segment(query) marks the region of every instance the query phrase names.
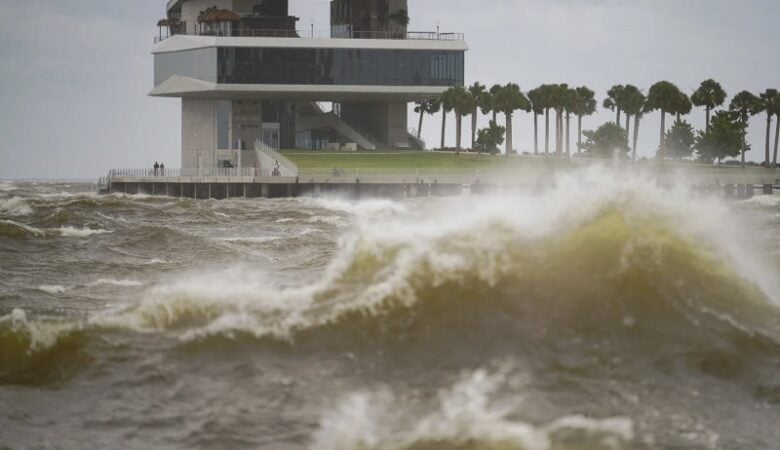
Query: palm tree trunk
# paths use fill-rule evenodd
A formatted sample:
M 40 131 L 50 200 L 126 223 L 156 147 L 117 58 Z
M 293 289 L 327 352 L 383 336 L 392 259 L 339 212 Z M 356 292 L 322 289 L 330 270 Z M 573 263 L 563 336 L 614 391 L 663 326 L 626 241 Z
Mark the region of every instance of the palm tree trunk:
M 676 114 L 676 120 L 678 123 L 681 119 L 681 115 L 678 111 Z
M 460 153 L 461 148 L 462 128 L 462 115 L 456 112 L 456 155 Z
M 565 136 L 566 144 L 566 154 L 568 158 L 571 154 L 570 149 L 570 113 L 567 112 L 566 117 L 566 138 Z
M 534 155 L 538 155 L 538 116 L 535 112 L 533 113 L 534 119 Z
M 631 115 L 627 113 L 625 114 L 626 118 L 626 125 L 625 129 L 628 135 L 630 129 Z
M 633 160 L 636 160 L 637 151 L 637 147 L 639 131 L 639 124 L 641 116 L 639 113 L 634 116 L 634 123 L 633 144 L 632 148 L 633 152 Z
M 506 123 L 506 136 L 507 134 L 506 143 L 506 147 L 505 156 L 509 156 L 513 147 L 512 119 L 512 115 L 510 111 L 505 113 Z
M 765 163 L 767 167 L 769 167 L 770 161 L 770 149 L 771 127 L 772 113 L 767 112 L 767 117 L 766 136 L 765 141 Z
M 497 112 L 498 111 L 494 110 L 492 112 L 492 120 L 497 123 Z
M 545 109 L 545 154 L 549 154 L 549 122 L 549 108 Z
M 441 138 L 441 149 L 443 150 L 445 147 L 445 140 L 446 122 L 446 118 L 447 114 L 446 110 L 442 109 L 442 117 Z
M 423 124 L 423 117 L 425 113 L 425 111 L 421 109 L 419 120 L 419 124 L 417 132 L 417 139 L 420 140 L 421 138 L 421 131 Z
M 621 122 L 620 119 L 620 114 L 621 112 L 619 108 L 616 108 L 616 119 L 615 123 L 619 126 Z
M 578 146 L 577 151 L 578 155 L 581 152 L 582 148 L 582 115 L 578 115 Z
M 660 133 L 659 156 L 662 161 L 666 157 L 665 146 L 665 111 L 661 108 L 661 124 Z
M 745 116 L 743 116 L 742 121 L 743 126 L 742 133 L 742 140 L 741 159 L 741 163 L 742 167 L 745 167 L 746 140 L 747 128 L 747 121 Z
M 562 112 L 560 109 L 556 109 L 556 144 L 555 148 L 556 152 L 556 156 L 560 156 L 562 152 Z
M 710 126 L 710 107 L 708 106 L 705 107 L 706 115 L 706 131 L 709 132 Z
M 773 157 L 773 162 L 772 166 L 777 168 L 778 150 L 778 143 L 780 139 L 780 114 L 776 114 L 776 124 L 775 137 Z
M 476 144 L 476 138 L 477 116 L 477 111 L 476 107 L 472 113 L 471 139 L 471 147 L 472 151 L 475 148 Z

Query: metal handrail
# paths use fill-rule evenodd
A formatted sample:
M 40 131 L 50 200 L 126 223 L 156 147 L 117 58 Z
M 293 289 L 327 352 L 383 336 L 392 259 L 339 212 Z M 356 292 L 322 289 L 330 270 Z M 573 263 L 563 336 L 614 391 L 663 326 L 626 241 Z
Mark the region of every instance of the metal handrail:
M 347 36 L 341 36 L 334 34 L 330 31 L 314 30 L 290 30 L 235 28 L 228 30 L 197 30 L 193 35 L 224 37 L 255 37 L 288 38 L 329 39 L 376 39 L 399 40 L 423 40 L 446 41 L 465 41 L 465 33 L 446 33 L 422 31 L 353 31 Z M 154 36 L 155 44 L 163 41 L 174 35 Z

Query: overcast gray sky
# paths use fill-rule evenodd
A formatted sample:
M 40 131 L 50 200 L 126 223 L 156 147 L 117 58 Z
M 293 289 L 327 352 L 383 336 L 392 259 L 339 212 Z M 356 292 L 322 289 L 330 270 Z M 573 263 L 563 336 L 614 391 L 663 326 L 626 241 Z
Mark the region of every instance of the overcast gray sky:
M 152 87 L 153 60 L 150 53 L 158 19 L 164 16 L 165 0 L 9 0 L 0 2 L 0 86 L 0 178 L 97 178 L 112 168 L 148 167 L 155 160 L 164 161 L 168 167 L 178 167 L 180 159 L 180 100 L 147 97 Z M 411 30 L 434 30 L 439 22 L 442 31 L 465 32 L 471 50 L 467 54 L 466 81 L 487 84 L 517 82 L 525 91 L 544 83 L 562 82 L 592 87 L 601 102 L 610 85 L 632 83 L 646 91 L 655 81 L 668 79 L 690 94 L 704 78 L 716 78 L 731 96 L 744 88 L 757 94 L 770 87 L 780 88 L 779 0 L 410 0 Z M 301 18 L 300 28 L 328 29 L 329 1 L 291 0 L 293 13 Z M 639 153 L 650 157 L 657 146 L 659 119 L 655 113 L 641 123 Z M 532 150 L 532 116 L 519 113 L 515 118 L 515 146 L 522 150 Z M 754 118 L 750 130 L 751 160 L 762 159 L 765 121 L 763 115 Z M 440 116 L 426 117 L 423 136 L 431 144 L 438 144 Z M 585 120 L 584 128 L 591 129 L 615 116 L 601 107 L 598 114 Z M 697 128 L 703 128 L 704 112 L 696 109 L 688 119 Z M 409 126 L 417 127 L 417 118 L 410 114 Z M 454 126 L 450 126 L 449 142 L 454 143 Z M 464 125 L 464 140 L 470 131 Z

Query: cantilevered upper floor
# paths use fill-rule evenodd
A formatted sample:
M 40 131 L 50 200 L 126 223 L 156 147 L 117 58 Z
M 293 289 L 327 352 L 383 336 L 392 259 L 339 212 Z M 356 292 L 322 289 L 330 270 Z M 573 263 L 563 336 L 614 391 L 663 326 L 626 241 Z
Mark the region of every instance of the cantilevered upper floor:
M 392 98 L 396 101 L 415 101 L 438 96 L 449 87 L 464 84 L 464 54 L 468 47 L 464 41 L 444 40 L 254 38 L 253 38 L 176 35 L 157 44 L 154 49 L 155 68 L 153 96 L 208 98 L 231 98 L 288 99 L 326 101 L 377 101 Z

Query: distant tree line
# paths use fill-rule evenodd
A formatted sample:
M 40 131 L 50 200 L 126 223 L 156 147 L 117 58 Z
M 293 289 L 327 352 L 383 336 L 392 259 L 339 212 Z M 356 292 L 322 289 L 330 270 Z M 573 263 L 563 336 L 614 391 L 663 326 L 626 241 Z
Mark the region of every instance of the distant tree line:
M 689 96 L 671 82 L 661 81 L 652 85 L 646 94 L 634 85 L 616 85 L 609 89 L 601 106 L 615 112 L 615 121 L 606 123 L 593 131 L 582 131 L 582 119 L 595 113 L 598 105 L 594 92 L 585 86 L 573 88 L 565 84 L 545 84 L 524 93 L 517 84 L 495 85 L 489 89 L 477 82 L 467 88 L 458 86 L 448 89 L 439 98 L 418 102 L 415 109 L 419 116 L 418 138 L 422 129 L 424 116 L 442 112 L 441 146 L 444 150 L 448 115 L 454 111 L 456 123 L 456 154 L 464 149 L 461 141 L 463 117 L 471 116 L 471 149 L 480 152 L 498 153 L 498 147 L 505 141 L 506 154 L 512 154 L 514 137 L 511 120 L 516 112 L 532 113 L 534 122 L 533 154 L 540 155 L 539 118 L 544 120 L 544 155 L 551 155 L 551 115 L 554 122 L 554 156 L 572 156 L 570 132 L 572 116 L 577 119 L 576 153 L 610 158 L 616 154 L 630 156 L 635 159 L 641 119 L 645 114 L 660 112 L 661 124 L 656 158 L 661 159 L 680 159 L 695 156 L 699 161 L 710 162 L 740 156 L 745 165 L 745 153 L 750 149 L 746 136 L 750 118 L 761 113 L 766 113 L 766 131 L 764 165 L 776 167 L 780 134 L 780 93 L 775 89 L 769 89 L 757 96 L 747 91 L 741 91 L 732 98 L 726 109 L 714 111 L 726 103 L 727 94 L 718 82 L 709 79 L 702 82 L 698 89 Z M 706 123 L 705 130 L 696 130 L 682 118 L 691 113 L 694 106 L 704 108 Z M 491 116 L 489 127 L 478 131 L 477 122 L 479 113 Z M 774 150 L 770 156 L 771 129 L 773 116 L 775 120 Z M 666 125 L 667 114 L 674 116 L 674 122 L 668 131 Z M 505 126 L 498 125 L 498 114 L 504 115 Z

